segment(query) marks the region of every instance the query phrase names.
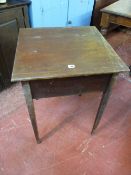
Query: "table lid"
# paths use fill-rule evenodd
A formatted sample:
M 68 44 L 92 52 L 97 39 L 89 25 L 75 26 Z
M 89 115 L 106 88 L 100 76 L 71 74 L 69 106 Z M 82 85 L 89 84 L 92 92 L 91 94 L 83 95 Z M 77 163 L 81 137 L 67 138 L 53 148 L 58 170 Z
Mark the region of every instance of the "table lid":
M 117 15 L 129 18 L 131 18 L 131 0 L 120 0 L 100 10 L 103 12 Z
M 126 65 L 107 42 L 104 38 L 96 28 L 97 27 L 84 27 L 62 28 L 42 28 L 32 29 L 30 28 L 20 29 L 18 41 L 15 58 L 14 66 L 12 76 L 12 81 L 21 81 L 41 79 L 62 78 L 66 77 L 85 76 L 101 74 L 120 73 L 118 72 L 129 71 L 128 67 Z

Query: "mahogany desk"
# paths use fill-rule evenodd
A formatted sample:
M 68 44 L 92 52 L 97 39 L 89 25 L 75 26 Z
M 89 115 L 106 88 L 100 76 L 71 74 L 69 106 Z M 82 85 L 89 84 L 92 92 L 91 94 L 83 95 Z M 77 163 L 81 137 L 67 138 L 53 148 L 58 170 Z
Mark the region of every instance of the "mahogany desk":
M 115 24 L 120 25 L 131 28 L 131 0 L 120 0 L 116 2 L 102 9 L 101 8 L 102 15 L 101 22 L 100 27 L 101 25 L 101 32 L 104 36 L 105 35 L 107 34 L 107 30 L 110 24 L 111 23 Z
M 82 27 L 78 28 L 62 28 L 28 29 L 21 29 L 19 35 L 15 59 L 13 71 L 12 76 L 12 81 L 21 81 L 23 86 L 24 93 L 30 117 L 32 124 L 37 143 L 40 143 L 39 133 L 38 132 L 34 107 L 32 99 L 38 99 L 44 97 L 62 96 L 63 95 L 80 94 L 87 91 L 103 91 L 102 99 L 101 100 L 95 120 L 92 131 L 92 133 L 99 123 L 110 93 L 114 78 L 114 76 L 120 72 L 129 71 L 128 67 L 125 64 L 119 57 L 95 27 Z

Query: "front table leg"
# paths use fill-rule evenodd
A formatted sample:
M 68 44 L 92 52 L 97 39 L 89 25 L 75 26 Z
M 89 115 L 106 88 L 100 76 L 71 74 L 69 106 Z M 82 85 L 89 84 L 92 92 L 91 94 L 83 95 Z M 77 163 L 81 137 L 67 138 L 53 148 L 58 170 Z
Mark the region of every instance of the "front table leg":
M 108 101 L 110 94 L 111 94 L 112 86 L 114 83 L 115 77 L 116 79 L 116 74 L 112 74 L 109 79 L 103 92 L 102 98 L 97 112 L 93 127 L 91 133 L 92 135 L 94 132 L 94 131 L 97 127 L 99 123 L 103 113 Z
M 40 140 L 37 126 L 35 113 L 33 101 L 31 93 L 30 85 L 29 82 L 22 82 L 23 89 L 26 102 L 28 109 L 28 110 L 30 117 L 31 121 L 35 136 L 37 143 L 38 143 L 42 142 Z

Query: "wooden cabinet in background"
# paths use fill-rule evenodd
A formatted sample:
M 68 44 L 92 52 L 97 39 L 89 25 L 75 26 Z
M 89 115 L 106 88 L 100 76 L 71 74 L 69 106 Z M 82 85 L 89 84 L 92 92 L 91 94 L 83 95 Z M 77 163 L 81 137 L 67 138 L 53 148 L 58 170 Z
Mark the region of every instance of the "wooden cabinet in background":
M 24 0 L 15 1 L 17 0 L 11 0 L 13 1 L 9 1 L 5 4 L 0 5 L 0 87 L 2 87 L 2 85 L 6 86 L 11 83 L 10 82 L 11 76 L 14 60 L 16 47 L 19 29 L 19 28 L 23 28 L 30 27 L 29 23 L 28 12 L 28 6 L 30 3 L 30 1 Z
M 101 14 L 100 10 L 101 9 L 117 1 L 118 0 L 95 0 L 94 10 L 93 14 L 92 23 L 94 25 L 99 29 L 100 29 L 100 24 L 102 12 Z

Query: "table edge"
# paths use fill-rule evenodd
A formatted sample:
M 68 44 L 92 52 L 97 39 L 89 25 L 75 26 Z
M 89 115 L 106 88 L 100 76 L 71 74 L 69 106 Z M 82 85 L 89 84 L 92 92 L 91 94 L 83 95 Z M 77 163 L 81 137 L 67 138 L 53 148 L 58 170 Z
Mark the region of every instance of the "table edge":
M 85 74 L 81 73 L 83 74 L 72 75 L 74 74 L 70 75 L 65 75 L 67 76 L 62 75 L 58 76 L 48 76 L 44 77 L 42 76 L 34 77 L 20 78 L 14 78 L 16 77 L 12 75 L 11 82 L 26 81 L 41 80 L 54 79 L 69 78 L 73 77 L 88 76 L 92 76 L 99 75 L 97 76 L 102 75 L 116 74 L 123 73 L 128 73 L 130 71 L 127 67 L 127 70 L 115 71 L 101 73 L 97 73 L 93 74 L 95 73 Z

